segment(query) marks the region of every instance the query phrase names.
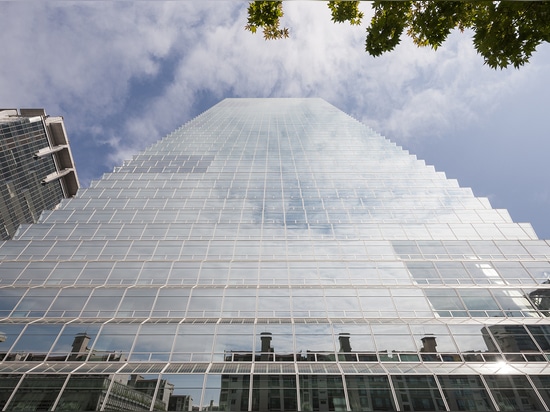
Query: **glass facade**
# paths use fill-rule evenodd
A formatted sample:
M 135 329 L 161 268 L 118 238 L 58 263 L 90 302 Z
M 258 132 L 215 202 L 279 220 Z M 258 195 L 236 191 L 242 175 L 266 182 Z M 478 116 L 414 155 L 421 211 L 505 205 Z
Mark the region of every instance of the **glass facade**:
M 505 210 L 492 209 L 487 199 L 480 198 L 321 99 L 226 99 L 125 163 L 43 216 L 37 224 L 22 226 L 15 238 L 0 245 L 0 410 L 102 410 L 361 411 L 550 410 L 550 244 L 538 239 L 530 225 L 514 223 Z
M 15 110 L 0 110 L 0 239 L 5 240 L 12 238 L 21 223 L 30 223 L 37 222 L 42 211 L 53 209 L 63 197 L 69 197 L 75 194 L 78 189 L 78 182 L 62 119 L 58 117 L 48 117 L 42 109 L 21 109 L 21 114 Z

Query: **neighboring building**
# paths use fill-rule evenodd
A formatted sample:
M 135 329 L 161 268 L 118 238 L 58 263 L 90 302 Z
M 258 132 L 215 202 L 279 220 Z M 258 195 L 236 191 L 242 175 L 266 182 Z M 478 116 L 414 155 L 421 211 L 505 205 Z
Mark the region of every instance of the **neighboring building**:
M 538 238 L 529 224 L 513 223 L 505 210 L 493 210 L 486 199 L 473 197 L 473 193 L 320 99 L 226 99 L 177 130 L 43 216 L 38 224 L 22 226 L 13 240 L 0 243 L 0 410 L 115 410 L 397 410 L 401 411 L 468 410 L 550 410 L 550 318 L 548 314 L 550 244 Z
M 37 223 L 42 210 L 53 209 L 64 198 L 75 196 L 79 186 L 77 176 L 62 117 L 48 117 L 43 109 L 5 109 L 0 109 L 0 240 L 11 239 L 21 223 Z

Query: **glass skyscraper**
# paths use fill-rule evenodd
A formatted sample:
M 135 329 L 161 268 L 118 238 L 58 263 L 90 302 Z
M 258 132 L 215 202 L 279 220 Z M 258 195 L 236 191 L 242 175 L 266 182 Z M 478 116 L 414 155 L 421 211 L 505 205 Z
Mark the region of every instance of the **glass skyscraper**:
M 39 223 L 21 227 L 15 239 L 0 244 L 0 410 L 287 410 L 320 411 L 548 410 L 550 406 L 550 244 L 538 239 L 529 224 L 513 223 L 506 211 L 493 209 L 486 199 L 480 198 L 321 99 L 226 99 L 114 170 L 50 212 L 43 213 Z
M 20 224 L 36 222 L 43 210 L 52 209 L 65 197 L 71 197 L 77 193 L 79 184 L 62 117 L 48 117 L 43 109 L 0 109 L 0 240 L 10 239 L 16 232 Z

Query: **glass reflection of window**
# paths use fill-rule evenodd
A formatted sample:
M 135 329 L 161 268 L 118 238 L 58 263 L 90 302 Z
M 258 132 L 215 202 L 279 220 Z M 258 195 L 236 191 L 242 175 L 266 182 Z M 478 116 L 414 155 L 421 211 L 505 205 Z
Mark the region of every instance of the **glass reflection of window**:
M 456 291 L 449 289 L 426 289 L 425 292 L 430 303 L 434 308 L 438 315 L 442 317 L 461 317 L 468 316 L 463 303 L 457 295 Z
M 495 288 L 492 292 L 495 298 L 504 311 L 505 315 L 509 317 L 540 317 L 540 316 L 533 307 L 530 302 L 526 297 L 524 292 L 520 290 L 506 289 L 500 290 Z
M 0 291 L 0 317 L 7 317 L 11 312 L 20 300 L 26 290 L 27 289 L 21 288 L 2 288 Z
M 215 324 L 180 324 L 177 333 L 171 361 L 210 361 L 212 351 L 215 328 Z
M 69 379 L 59 400 L 56 405 L 56 410 L 84 410 L 89 411 L 100 410 L 104 396 L 110 382 L 108 376 L 104 375 L 72 375 Z
M 200 269 L 200 262 L 174 262 L 172 268 L 169 278 L 167 282 L 170 285 L 193 285 L 197 283 L 197 279 Z
M 264 288 L 258 289 L 258 317 L 290 317 L 290 290 L 287 288 Z
M 103 326 L 92 348 L 94 356 L 101 354 L 106 354 L 109 358 L 116 359 L 125 359 L 132 348 L 138 328 L 139 324 L 111 323 Z M 99 360 L 104 360 L 102 356 L 100 356 Z
M 29 324 L 25 329 L 11 350 L 12 353 L 18 352 L 16 360 L 40 361 L 44 360 L 61 329 L 61 325 L 51 324 Z
M 100 285 L 104 284 L 108 276 L 111 271 L 113 264 L 112 262 L 101 262 L 90 261 L 86 265 L 80 274 L 78 278 L 75 283 L 79 285 Z
M 464 411 L 492 411 L 496 410 L 489 398 L 488 394 L 479 376 L 469 375 L 439 375 L 438 378 L 449 407 L 451 411 L 457 410 Z
M 401 317 L 433 317 L 432 311 L 422 291 L 415 289 L 402 289 L 392 288 L 391 292 L 395 306 Z
M 504 261 L 506 262 L 494 262 L 493 264 L 496 270 L 502 278 L 506 284 L 515 285 L 525 284 L 530 285 L 535 283 L 535 282 L 528 273 L 520 262 Z
M 377 350 L 382 360 L 393 361 L 398 361 L 398 359 L 394 352 L 412 352 L 416 353 L 416 345 L 411 336 L 408 326 L 404 325 L 381 325 L 373 324 L 371 327 L 376 344 Z
M 525 268 L 535 280 L 539 284 L 544 284 L 550 282 L 550 262 L 542 262 L 522 262 Z
M 397 313 L 393 299 L 391 297 L 388 289 L 362 289 L 358 289 L 359 300 L 365 317 L 372 318 L 397 317 Z
M 515 375 L 501 376 L 493 375 L 489 375 L 484 378 L 497 404 L 501 411 L 522 411 L 528 408 L 531 410 L 543 410 L 545 409 L 531 385 L 525 376 Z
M 336 289 L 325 289 L 325 298 L 327 303 L 328 313 L 328 317 L 361 317 L 361 309 L 358 298 L 356 289 Z
M 301 408 L 302 411 L 316 411 L 320 410 L 329 411 L 344 410 L 348 409 L 346 403 L 342 380 L 341 376 L 333 375 L 299 375 L 300 396 Z
M 90 349 L 93 344 L 99 330 L 100 324 L 95 324 L 77 323 L 73 324 L 65 325 L 50 354 L 48 360 L 64 360 L 77 361 L 86 360 L 90 353 Z
M 118 309 L 116 317 L 148 317 L 151 311 L 158 289 L 154 288 L 129 288 L 126 292 Z
M 219 375 L 211 374 L 206 376 L 206 379 L 203 396 L 201 403 L 201 410 L 219 410 L 222 402 L 225 403 L 225 396 L 227 393 L 225 386 L 222 390 L 222 384 L 227 382 L 223 379 L 227 377 L 232 375 Z M 241 380 L 240 385 L 240 387 L 247 387 L 245 382 L 242 381 L 250 378 L 246 375 L 236 375 L 235 378 Z M 227 409 L 231 411 L 231 408 Z
M 292 305 L 293 315 L 296 317 L 327 317 L 323 289 L 317 288 L 294 288 L 291 290 L 292 296 Z
M 152 317 L 163 317 L 182 318 L 185 316 L 190 290 L 185 288 L 164 288 L 160 289 L 151 314 Z
M 254 325 L 250 324 L 242 324 L 237 327 L 233 324 L 219 324 L 216 330 L 216 334 L 213 352 L 216 360 L 243 360 L 252 361 L 252 350 L 254 346 L 253 338 L 254 336 Z M 234 358 L 231 354 L 235 354 Z
M 469 311 L 470 315 L 475 317 L 477 316 L 481 317 L 504 316 L 500 308 L 491 295 L 488 290 L 482 289 L 460 289 L 458 292 L 464 302 L 466 307 Z
M 140 326 L 139 332 L 132 350 L 131 361 L 168 361 L 172 350 L 172 346 L 176 332 L 177 324 L 145 323 Z
M 229 288 L 225 290 L 222 314 L 223 317 L 254 317 L 256 313 L 256 288 L 236 288 L 238 289 Z
M 272 353 L 286 355 L 293 355 L 295 352 L 294 338 L 293 329 L 291 324 L 258 324 L 256 327 L 255 352 L 257 354 L 262 354 L 262 347 L 274 348 L 273 349 Z M 269 336 L 270 333 L 271 339 L 270 341 L 269 339 L 262 341 L 262 336 Z M 268 360 L 273 360 L 270 356 Z
M 292 375 L 256 375 L 253 379 L 252 406 L 251 411 L 266 411 L 277 410 L 281 411 L 298 409 L 296 386 L 296 377 Z M 242 379 L 249 376 L 242 377 L 240 376 L 234 377 L 230 375 L 224 375 L 221 380 L 227 379 L 227 388 L 229 389 L 227 399 L 228 410 L 248 410 L 248 379 Z M 226 386 L 222 382 L 222 387 Z
M 406 264 L 408 270 L 414 279 L 418 284 L 426 284 L 430 285 L 437 284 L 442 284 L 443 282 L 440 278 L 439 274 L 435 268 L 432 262 L 407 262 Z
M 204 262 L 201 268 L 199 277 L 197 283 L 205 285 L 223 285 L 227 284 L 228 272 L 229 272 L 228 263 L 224 262 Z
M 221 308 L 223 291 L 222 288 L 209 289 L 203 288 L 194 288 L 192 292 L 190 299 L 187 316 L 192 317 L 219 317 Z
M 392 380 L 394 385 L 397 397 L 401 410 L 406 411 L 445 411 L 446 409 L 444 401 L 433 376 L 392 376 Z
M 328 324 L 295 324 L 296 347 L 299 353 L 300 351 L 303 357 L 305 355 L 309 358 L 315 353 L 317 353 L 317 360 L 335 361 L 335 354 L 334 356 L 335 349 L 332 334 L 332 327 Z M 312 358 L 311 360 L 316 360 Z
M 347 389 L 350 408 L 353 411 L 367 411 L 371 410 L 388 411 L 396 410 L 394 403 L 390 385 L 387 376 L 367 375 L 354 376 L 352 375 L 345 376 Z
M 13 312 L 13 316 L 20 317 L 43 317 L 50 306 L 53 300 L 60 290 L 56 288 L 34 288 L 29 290 L 19 303 Z
M 461 262 L 435 262 L 435 265 L 443 280 L 447 284 L 472 284 L 473 282 L 471 278 Z
M 139 274 L 139 280 L 136 276 L 135 280 L 135 284 L 146 285 L 161 285 L 165 284 L 170 272 L 172 262 L 160 262 L 153 261 L 149 262 L 145 262 L 141 271 Z
M 9 403 L 8 408 L 12 410 L 25 410 L 29 411 L 38 410 L 51 410 L 58 396 L 60 391 L 66 380 L 66 375 L 43 375 L 37 376 L 29 375 L 24 378 L 17 391 Z
M 0 360 L 17 360 L 17 354 L 8 355 L 9 349 L 13 346 L 14 342 L 18 339 L 20 332 L 24 329 L 25 324 L 2 324 L 0 327 Z
M 550 352 L 550 325 L 527 325 L 526 327 L 534 338 L 541 350 L 545 352 Z
M 21 379 L 21 375 L 4 375 L 0 380 L 0 409 L 4 410 L 3 409 L 11 395 Z
M 550 375 L 531 375 L 529 377 L 546 404 L 547 408 L 550 406 Z
M 49 317 L 78 317 L 91 292 L 94 289 L 78 288 L 66 288 L 61 290 L 54 302 L 49 309 L 47 315 Z
M 169 399 L 168 411 L 184 411 L 197 410 L 200 404 L 204 379 L 204 375 L 182 374 L 164 374 L 160 378 L 173 385 L 173 392 Z

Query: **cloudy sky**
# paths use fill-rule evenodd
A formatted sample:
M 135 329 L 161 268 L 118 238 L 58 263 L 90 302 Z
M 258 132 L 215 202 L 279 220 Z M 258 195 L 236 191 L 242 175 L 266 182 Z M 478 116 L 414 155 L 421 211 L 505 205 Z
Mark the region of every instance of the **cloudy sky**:
M 242 0 L 222 1 L 20 1 L 0 3 L 0 42 L 2 46 L 0 70 L 0 107 L 44 107 L 49 115 L 63 115 L 83 187 L 129 157 L 225 97 L 322 97 L 422 158 L 465 186 L 472 187 L 476 195 L 488 197 L 495 208 L 507 208 L 515 221 L 532 223 L 540 238 L 550 238 L 550 186 L 549 171 L 550 139 L 548 129 L 550 85 L 550 45 L 541 45 L 529 65 L 519 69 L 493 70 L 485 66 L 471 45 L 471 34 L 454 33 L 438 51 L 417 48 L 405 38 L 395 51 L 376 59 L 368 56 L 364 51 L 365 26 L 332 25 L 325 2 L 295 1 L 285 3 L 284 25 L 290 29 L 291 39 L 265 42 L 261 35 L 245 32 L 247 2 Z M 368 16 L 370 7 L 366 2 L 362 6 Z

